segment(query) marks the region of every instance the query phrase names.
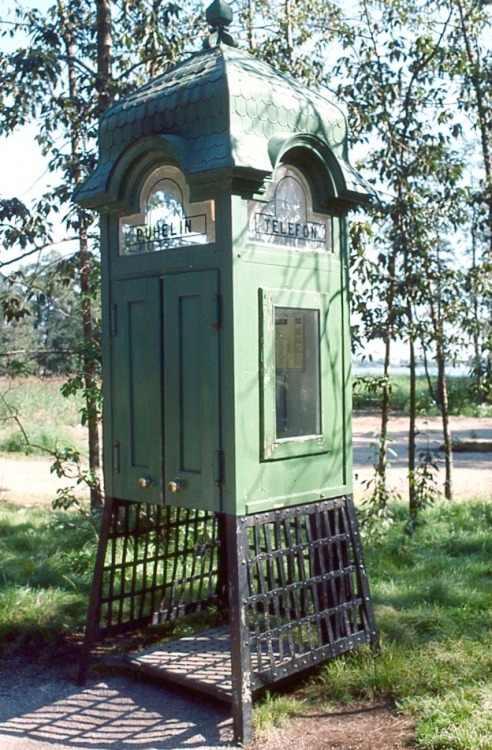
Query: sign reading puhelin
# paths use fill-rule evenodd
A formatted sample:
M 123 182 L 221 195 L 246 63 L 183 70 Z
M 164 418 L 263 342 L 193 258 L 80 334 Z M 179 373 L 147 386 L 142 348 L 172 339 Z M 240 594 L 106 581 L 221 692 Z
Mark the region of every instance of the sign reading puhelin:
M 206 214 L 194 216 L 174 218 L 167 221 L 161 219 L 153 224 L 135 225 L 126 225 L 124 232 L 125 252 L 128 253 L 153 251 L 161 249 L 189 244 L 203 244 L 207 241 Z M 161 207 L 169 206 L 169 197 L 164 195 Z
M 207 244 L 214 241 L 214 229 L 213 202 L 190 204 L 188 197 L 188 191 L 182 175 L 175 167 L 168 166 L 153 173 L 146 182 L 142 191 L 142 201 L 143 209 L 139 214 L 123 218 L 120 222 L 120 254 L 127 255 L 146 252 L 154 252 L 165 249 Z
M 253 200 L 248 203 L 249 224 L 248 236 L 250 241 L 262 244 L 283 246 L 301 249 L 323 251 L 332 250 L 331 217 L 313 212 L 311 194 L 309 188 L 300 172 L 291 166 L 282 165 L 276 171 L 274 181 L 270 188 L 266 205 Z

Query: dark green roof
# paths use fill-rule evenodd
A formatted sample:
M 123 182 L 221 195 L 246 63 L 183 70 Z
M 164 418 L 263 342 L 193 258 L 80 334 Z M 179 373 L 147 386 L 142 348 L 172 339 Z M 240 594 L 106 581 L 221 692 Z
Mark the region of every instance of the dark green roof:
M 268 145 L 274 137 L 287 137 L 297 134 L 309 134 L 328 145 L 337 158 L 349 190 L 361 193 L 361 179 L 344 159 L 347 131 L 346 120 L 340 109 L 321 94 L 298 83 L 240 49 L 221 44 L 213 48 L 201 51 L 147 84 L 119 102 L 105 113 L 100 124 L 99 162 L 96 170 L 77 191 L 76 200 L 88 206 L 102 204 L 112 169 L 127 147 L 145 136 L 167 136 L 181 159 L 183 168 L 190 174 L 211 170 L 245 168 L 266 174 L 273 169 Z

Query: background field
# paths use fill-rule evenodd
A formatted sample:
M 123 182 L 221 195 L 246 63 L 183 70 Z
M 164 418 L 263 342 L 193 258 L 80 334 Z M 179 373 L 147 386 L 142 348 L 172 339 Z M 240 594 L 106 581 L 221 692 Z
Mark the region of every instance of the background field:
M 70 446 L 86 453 L 86 432 L 81 422 L 82 399 L 76 396 L 64 397 L 59 390 L 66 379 L 52 377 L 48 378 L 20 377 L 14 379 L 0 378 L 0 453 L 16 453 L 26 455 L 45 455 L 56 448 Z

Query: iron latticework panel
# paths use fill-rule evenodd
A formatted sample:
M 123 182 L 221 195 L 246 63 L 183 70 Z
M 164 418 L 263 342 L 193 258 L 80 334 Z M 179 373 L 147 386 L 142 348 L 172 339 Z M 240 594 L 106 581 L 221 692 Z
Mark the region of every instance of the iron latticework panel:
M 217 601 L 220 547 L 217 515 L 206 511 L 158 506 L 113 499 L 106 523 L 107 540 L 101 574 L 98 625 L 98 637 L 117 634 L 150 624 L 157 624 L 199 610 Z
M 253 688 L 275 681 L 366 642 L 376 643 L 377 638 L 352 498 L 345 497 L 255 515 L 242 517 L 244 557 L 247 561 L 248 576 L 247 593 L 244 599 L 248 624 Z
M 227 624 L 154 646 L 150 650 L 130 655 L 123 662 L 130 668 L 207 693 L 232 703 L 236 738 L 250 736 L 251 693 L 366 642 L 377 647 L 377 635 L 352 497 L 345 497 L 239 517 L 194 510 L 155 506 L 110 499 L 105 511 L 79 676 L 80 682 L 84 682 L 90 651 L 95 640 L 172 619 L 219 603 L 226 614 L 224 593 L 227 588 L 229 605 Z

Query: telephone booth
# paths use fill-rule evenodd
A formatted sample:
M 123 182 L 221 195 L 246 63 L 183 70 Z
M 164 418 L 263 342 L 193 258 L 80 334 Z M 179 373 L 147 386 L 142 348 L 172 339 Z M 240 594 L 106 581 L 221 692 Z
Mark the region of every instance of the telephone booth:
M 377 636 L 352 499 L 350 344 L 349 340 L 347 212 L 368 200 L 372 191 L 347 161 L 347 127 L 344 115 L 332 102 L 237 48 L 227 30 L 233 15 L 224 0 L 215 0 L 206 13 L 212 30 L 204 49 L 120 101 L 101 118 L 99 165 L 75 195 L 78 203 L 101 214 L 104 391 L 104 472 L 106 500 L 80 674 L 83 681 L 91 649 L 98 640 L 200 612 L 209 624 L 197 633 L 125 657 L 130 667 L 218 697 L 232 704 L 235 740 L 247 743 L 251 737 L 251 700 L 255 692 L 364 643 L 376 644 Z

